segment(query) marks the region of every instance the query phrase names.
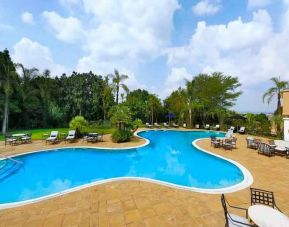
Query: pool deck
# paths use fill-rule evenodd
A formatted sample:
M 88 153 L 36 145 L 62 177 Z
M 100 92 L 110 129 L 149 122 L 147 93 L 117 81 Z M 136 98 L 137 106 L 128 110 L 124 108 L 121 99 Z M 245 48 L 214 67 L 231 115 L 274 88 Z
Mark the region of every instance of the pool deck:
M 0 210 L 0 226 L 25 226 L 29 227 L 52 226 L 96 226 L 100 227 L 105 226 L 120 226 L 124 227 L 141 226 L 224 226 L 224 216 L 220 201 L 220 195 L 213 195 L 186 191 L 152 183 L 139 181 L 117 181 L 84 189 L 54 198 L 32 204 L 4 210 Z M 230 151 L 211 147 L 208 138 L 197 142 L 200 147 L 212 152 L 218 154 L 236 161 L 243 165 L 250 171 L 254 178 L 253 187 L 261 188 L 267 190 L 274 191 L 277 204 L 284 213 L 289 216 L 289 159 L 280 156 L 268 157 L 262 155 L 258 155 L 257 151 L 246 148 L 245 135 L 237 135 L 237 149 Z M 23 153 L 35 150 L 67 146 L 86 146 L 87 144 L 82 142 L 70 144 L 61 143 L 54 145 L 46 145 L 40 141 L 36 141 L 31 144 L 15 146 L 7 146 L 5 149 L 2 143 L 1 147 L 1 156 Z M 250 195 L 249 188 L 226 195 L 229 201 L 233 205 L 249 208 Z M 132 142 L 124 144 L 112 144 L 108 136 L 104 138 L 105 142 L 94 144 L 88 144 L 90 146 L 137 146 L 145 143 L 146 141 L 136 138 Z

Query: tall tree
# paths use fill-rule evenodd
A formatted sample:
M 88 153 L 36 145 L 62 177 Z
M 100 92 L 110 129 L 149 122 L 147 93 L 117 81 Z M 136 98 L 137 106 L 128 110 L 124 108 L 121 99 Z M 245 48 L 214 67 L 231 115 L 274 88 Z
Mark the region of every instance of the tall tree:
M 147 106 L 149 114 L 151 118 L 151 124 L 154 124 L 152 123 L 157 122 L 157 116 L 159 112 L 160 112 L 162 107 L 160 99 L 155 95 L 154 94 L 150 94 L 148 98 Z
M 269 105 L 269 103 L 270 103 L 275 96 L 277 99 L 277 104 L 276 113 L 277 115 L 281 115 L 282 113 L 282 109 L 281 102 L 282 96 L 281 94 L 284 89 L 288 88 L 288 82 L 284 81 L 281 80 L 279 76 L 279 78 L 275 77 L 274 77 L 270 79 L 273 83 L 274 85 L 265 92 L 263 96 L 263 101 L 264 103 L 266 99 Z
M 114 73 L 115 74 L 111 74 L 108 76 L 112 78 L 113 88 L 114 91 L 116 95 L 115 96 L 116 100 L 116 104 L 120 103 L 119 102 L 119 91 L 121 87 L 127 94 L 129 91 L 129 90 L 127 86 L 122 82 L 129 78 L 128 77 L 127 75 L 121 74 L 115 68 Z
M 126 98 L 125 105 L 126 105 L 130 108 L 132 115 L 133 120 L 137 119 L 141 119 L 143 122 L 147 121 L 147 115 L 146 111 L 147 109 L 147 105 L 149 94 L 149 92 L 145 90 L 138 89 L 133 91 L 132 91 L 128 94 Z
M 9 98 L 12 93 L 12 89 L 13 77 L 17 76 L 16 75 L 16 72 L 14 64 L 11 59 L 9 53 L 10 52 L 6 49 L 2 52 L 0 52 L 0 76 L 1 86 L 3 86 L 5 96 L 4 107 L 3 115 L 2 128 L 2 133 L 5 134 L 7 130 L 8 126 L 9 118 Z

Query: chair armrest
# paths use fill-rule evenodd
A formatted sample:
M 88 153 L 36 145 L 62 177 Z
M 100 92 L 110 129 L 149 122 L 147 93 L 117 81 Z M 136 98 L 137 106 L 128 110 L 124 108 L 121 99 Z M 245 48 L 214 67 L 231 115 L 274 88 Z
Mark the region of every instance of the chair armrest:
M 240 207 L 230 205 L 228 201 L 225 199 L 227 203 L 229 206 L 229 207 L 241 210 L 244 210 L 246 213 L 246 218 L 248 218 L 248 209 Z

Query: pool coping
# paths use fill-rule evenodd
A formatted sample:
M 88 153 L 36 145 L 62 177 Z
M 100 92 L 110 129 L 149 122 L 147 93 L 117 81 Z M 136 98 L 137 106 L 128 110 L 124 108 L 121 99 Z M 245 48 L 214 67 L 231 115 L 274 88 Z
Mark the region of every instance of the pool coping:
M 159 184 L 160 185 L 166 186 L 177 189 L 184 190 L 201 193 L 213 194 L 230 193 L 238 191 L 246 188 L 253 184 L 253 177 L 249 171 L 245 167 L 239 163 L 235 161 L 213 153 L 205 150 L 197 145 L 197 142 L 209 138 L 200 138 L 192 141 L 192 146 L 194 146 L 201 151 L 207 153 L 216 157 L 227 161 L 234 165 L 240 169 L 244 177 L 242 181 L 237 184 L 227 187 L 215 189 L 206 189 L 194 187 L 184 186 L 162 181 L 149 178 L 139 177 L 119 177 L 96 181 L 78 186 L 55 193 L 37 198 L 16 202 L 0 204 L 0 210 L 10 208 L 26 205 L 50 199 L 87 188 L 111 182 L 120 181 L 132 180 L 133 181 L 140 181 Z M 28 152 L 4 157 L 5 158 L 0 158 L 0 160 L 21 156 L 34 153 L 43 152 L 47 152 L 53 150 L 67 149 L 74 148 L 88 148 L 100 150 L 124 150 L 135 149 L 146 146 L 151 142 L 147 139 L 138 135 L 138 133 L 146 131 L 182 131 L 184 130 L 173 129 L 148 129 L 150 130 L 143 129 L 145 130 L 140 130 L 134 133 L 134 136 L 138 137 L 145 140 L 145 143 L 137 146 L 126 147 L 116 148 L 102 147 L 82 146 L 60 147 L 54 149 L 52 148 Z M 186 131 L 198 131 L 196 130 L 185 130 Z

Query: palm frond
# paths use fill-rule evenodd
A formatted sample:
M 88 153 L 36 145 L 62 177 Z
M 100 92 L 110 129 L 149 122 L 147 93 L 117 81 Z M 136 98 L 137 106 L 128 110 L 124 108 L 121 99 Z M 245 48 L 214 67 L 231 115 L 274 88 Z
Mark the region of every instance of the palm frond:
M 121 84 L 122 89 L 128 94 L 129 92 L 129 87 L 128 89 L 127 85 L 123 84 Z

